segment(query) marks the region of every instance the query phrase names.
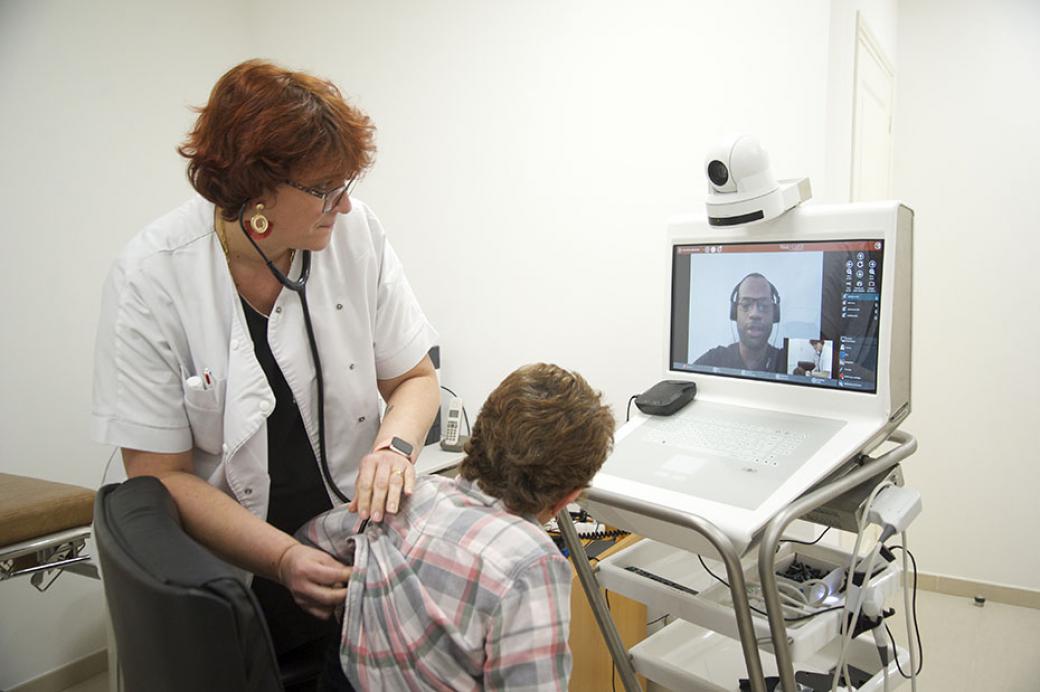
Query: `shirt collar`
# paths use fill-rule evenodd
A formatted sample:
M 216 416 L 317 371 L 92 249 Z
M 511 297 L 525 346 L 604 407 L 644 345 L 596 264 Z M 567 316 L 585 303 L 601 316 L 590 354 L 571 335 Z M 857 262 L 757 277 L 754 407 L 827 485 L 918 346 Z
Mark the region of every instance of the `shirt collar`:
M 481 489 L 478 482 L 463 478 L 462 476 L 455 477 L 455 485 L 458 490 L 474 500 L 489 507 L 494 507 L 501 511 L 518 516 L 536 525 L 542 526 L 535 515 L 525 514 L 520 514 L 513 512 L 507 508 L 501 499 L 489 494 Z

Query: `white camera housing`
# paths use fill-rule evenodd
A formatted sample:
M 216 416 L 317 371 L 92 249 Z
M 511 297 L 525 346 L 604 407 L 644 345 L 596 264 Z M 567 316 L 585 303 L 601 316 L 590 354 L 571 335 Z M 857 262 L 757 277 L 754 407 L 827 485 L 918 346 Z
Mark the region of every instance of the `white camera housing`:
M 808 178 L 777 180 L 773 174 L 768 154 L 753 135 L 743 133 L 725 137 L 712 147 L 705 158 L 704 169 L 709 185 L 706 203 L 709 224 L 713 226 L 730 226 L 756 223 L 777 217 L 811 197 L 811 188 Z

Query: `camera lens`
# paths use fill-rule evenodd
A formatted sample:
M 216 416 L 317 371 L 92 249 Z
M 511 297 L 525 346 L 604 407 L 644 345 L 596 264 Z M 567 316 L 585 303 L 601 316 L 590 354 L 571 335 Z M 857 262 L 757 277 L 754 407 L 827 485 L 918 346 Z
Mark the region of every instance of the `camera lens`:
M 729 176 L 728 170 L 725 164 L 718 160 L 712 160 L 707 167 L 708 176 L 711 182 L 718 187 L 724 186 L 728 182 Z

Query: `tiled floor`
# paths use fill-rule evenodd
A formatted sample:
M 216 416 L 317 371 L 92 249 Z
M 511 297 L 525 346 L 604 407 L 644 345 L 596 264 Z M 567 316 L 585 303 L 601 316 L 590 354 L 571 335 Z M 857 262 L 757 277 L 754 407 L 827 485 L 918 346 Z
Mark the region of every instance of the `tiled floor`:
M 1036 692 L 1040 686 L 1040 610 L 1010 606 L 989 601 L 981 608 L 974 605 L 971 599 L 949 596 L 928 592 L 918 592 L 918 611 L 924 648 L 924 666 L 918 687 L 922 692 L 951 691 Z M 900 613 L 891 627 L 900 645 L 906 647 L 906 631 Z
M 990 602 L 981 608 L 974 605 L 971 600 L 922 591 L 918 595 L 918 608 L 924 648 L 924 666 L 918 687 L 919 692 L 1036 692 L 1040 685 L 1040 610 L 1021 608 Z M 108 692 L 107 675 L 101 675 L 70 688 L 65 692 Z M 900 645 L 906 647 L 906 631 L 900 614 L 894 618 L 891 627 Z M 900 689 L 910 690 L 907 681 Z M 896 603 L 897 610 L 902 611 L 901 603 Z

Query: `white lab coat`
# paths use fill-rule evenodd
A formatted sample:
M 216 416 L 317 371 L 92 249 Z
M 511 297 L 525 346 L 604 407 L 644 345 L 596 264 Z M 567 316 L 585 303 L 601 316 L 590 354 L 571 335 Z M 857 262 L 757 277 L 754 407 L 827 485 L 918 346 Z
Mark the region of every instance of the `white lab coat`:
M 196 473 L 260 517 L 266 519 L 269 497 L 266 419 L 275 406 L 274 396 L 255 354 L 241 304 L 213 226 L 214 205 L 197 196 L 140 231 L 116 261 L 105 284 L 96 345 L 93 420 L 94 437 L 102 443 L 165 454 L 192 450 Z M 360 458 L 370 450 L 379 426 L 377 379 L 395 378 L 415 366 L 437 341 L 437 334 L 425 318 L 378 220 L 365 204 L 354 199 L 351 213 L 338 217 L 329 248 L 313 254 L 307 296 L 324 374 L 326 441 L 330 471 L 342 493 L 351 498 Z M 284 288 L 269 317 L 268 337 L 272 351 L 294 395 L 317 459 L 318 451 L 317 388 L 299 296 Z M 214 386 L 201 389 L 193 378 L 209 370 Z M 298 276 L 302 253 L 297 253 L 290 276 Z

